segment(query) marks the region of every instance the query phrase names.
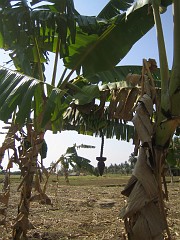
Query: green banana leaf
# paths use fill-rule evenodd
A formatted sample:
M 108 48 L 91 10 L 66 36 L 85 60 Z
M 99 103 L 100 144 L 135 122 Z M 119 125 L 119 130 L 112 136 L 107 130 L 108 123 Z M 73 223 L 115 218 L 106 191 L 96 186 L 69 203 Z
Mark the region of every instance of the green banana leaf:
M 98 17 L 108 19 L 110 19 L 121 13 L 121 11 L 126 11 L 131 5 L 134 1 L 135 0 L 110 0 L 109 2 L 102 10 L 98 15 Z
M 92 101 L 100 99 L 101 91 L 107 89 L 111 90 L 119 88 L 127 87 L 127 84 L 125 78 L 128 73 L 134 73 L 141 74 L 141 66 L 124 66 L 122 67 L 118 66 L 111 71 L 101 72 L 93 77 L 84 79 L 82 76 L 80 80 L 75 79 L 74 83 L 68 83 L 66 87 L 63 91 L 48 84 L 38 80 L 19 73 L 2 67 L 0 67 L 0 120 L 6 121 L 10 118 L 13 112 L 17 109 L 16 121 L 20 123 L 25 123 L 30 116 L 30 112 L 34 111 L 34 117 L 36 118 L 40 115 L 42 115 L 42 126 L 45 127 L 48 123 L 54 124 L 54 130 L 62 121 L 62 117 L 70 105 L 72 101 L 77 105 L 81 106 L 91 104 Z M 159 82 L 159 69 L 154 78 Z M 99 82 L 105 83 L 101 86 L 92 84 L 92 82 L 100 83 Z M 109 101 L 108 95 L 106 101 Z
M 135 43 L 153 27 L 154 23 L 153 15 L 152 11 L 148 11 L 148 7 L 147 2 L 141 1 L 137 1 L 136 6 L 130 10 L 128 10 L 128 15 L 126 19 L 126 13 L 124 13 L 119 15 L 114 18 L 109 26 L 101 35 L 95 34 L 90 35 L 86 34 L 81 30 L 77 31 L 76 39 L 76 43 L 69 46 L 69 56 L 65 58 L 64 62 L 66 67 L 73 69 L 77 69 L 81 66 L 83 70 L 83 74 L 87 75 L 106 70 L 111 69 L 120 62 L 123 57 L 127 54 Z
M 85 77 L 89 82 L 93 84 L 102 82 L 102 85 L 110 83 L 119 82 L 124 82 L 128 74 L 137 74 L 141 75 L 142 73 L 142 66 L 138 66 L 134 65 L 132 66 L 117 66 L 108 71 L 99 72 L 92 75 L 85 75 Z M 160 87 L 161 83 L 160 69 L 158 67 L 152 74 L 154 80 L 157 87 Z
M 64 153 L 63 158 L 68 164 L 69 165 L 74 166 L 75 163 L 79 169 L 82 169 L 87 171 L 92 174 L 96 175 L 97 174 L 94 168 L 90 163 L 91 162 L 90 160 L 83 157 L 79 156 L 76 150 L 77 146 L 75 145 L 72 147 L 68 147 L 65 154 Z M 90 145 L 89 147 L 91 147 Z
M 10 118 L 15 110 L 17 114 L 16 119 L 18 123 L 23 124 L 30 118 L 30 116 L 32 108 L 32 102 L 35 92 L 38 87 L 42 85 L 42 82 L 36 79 L 32 78 L 11 70 L 1 67 L 0 68 L 0 118 L 2 121 L 6 121 Z M 41 103 L 42 105 L 42 100 Z
M 64 1 L 44 1 L 46 6 L 37 7 L 33 5 L 43 1 L 32 1 L 33 8 L 30 8 L 26 1 L 20 0 L 16 2 L 12 1 L 5 2 L 0 9 L 0 47 L 6 50 L 11 50 L 10 56 L 17 70 L 23 73 L 34 77 L 39 78 L 38 68 L 41 66 L 43 72 L 45 69 L 44 63 L 49 62 L 48 51 L 56 52 L 58 41 L 58 35 L 61 42 L 60 53 L 62 57 L 68 54 L 68 39 L 71 38 L 71 42 L 74 43 L 76 31 L 74 9 L 72 0 Z M 53 7 L 51 3 L 54 3 Z M 65 7 L 66 11 L 63 10 Z
M 36 79 L 8 69 L 1 67 L 0 68 L 0 119 L 3 121 L 7 121 L 12 115 L 15 110 L 16 112 L 16 121 L 20 124 L 25 124 L 30 117 L 30 115 L 34 110 L 34 117 L 36 118 L 42 114 L 42 121 L 41 123 L 43 127 L 49 123 L 55 124 L 54 128 L 56 129 L 57 122 L 62 121 L 63 112 L 68 108 L 70 103 L 74 99 L 76 99 L 76 102 L 83 104 L 89 103 L 93 99 L 99 97 L 99 91 L 98 86 L 94 85 L 90 86 L 85 86 L 81 88 L 76 87 L 76 92 L 73 97 L 68 91 L 72 90 L 70 88 L 63 90 L 63 91 L 48 84 Z M 46 97 L 45 93 L 46 91 L 48 95 Z M 73 86 L 74 85 L 69 83 L 69 85 Z M 59 125 L 59 131 L 61 125 Z

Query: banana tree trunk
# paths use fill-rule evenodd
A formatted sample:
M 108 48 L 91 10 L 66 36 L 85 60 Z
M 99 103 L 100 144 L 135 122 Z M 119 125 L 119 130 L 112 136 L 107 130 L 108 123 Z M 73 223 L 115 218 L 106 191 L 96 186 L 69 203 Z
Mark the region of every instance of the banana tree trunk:
M 165 151 L 154 148 L 155 155 L 154 159 L 150 157 L 150 151 L 146 146 L 142 146 L 139 150 L 139 156 L 132 176 L 129 181 L 128 185 L 126 187 L 122 192 L 122 194 L 128 197 L 127 204 L 121 212 L 121 216 L 124 220 L 127 234 L 129 240 L 137 240 L 141 239 L 146 240 L 164 240 L 164 231 L 166 231 L 170 238 L 169 230 L 168 230 L 166 218 L 164 209 L 163 194 L 161 182 L 161 173 L 157 171 L 153 170 L 150 161 L 164 161 Z
M 19 159 L 21 164 L 20 165 L 21 173 L 23 178 L 18 188 L 19 189 L 21 189 L 21 193 L 20 202 L 18 206 L 18 214 L 16 218 L 16 220 L 13 226 L 13 240 L 16 240 L 27 239 L 27 233 L 31 225 L 29 221 L 30 201 L 32 192 L 34 175 L 37 169 L 37 157 L 40 150 L 42 146 L 44 135 L 38 134 L 33 130 L 31 125 L 29 125 L 27 129 L 27 138 L 31 146 L 27 149 L 24 148 L 22 154 Z
M 34 173 L 36 172 L 33 170 L 29 170 L 33 167 L 32 164 L 29 164 L 29 168 L 28 171 L 24 177 L 24 181 L 23 186 L 21 192 L 20 202 L 18 206 L 18 213 L 15 224 L 14 223 L 13 230 L 13 238 L 14 240 L 27 239 L 27 233 L 30 226 L 29 219 L 30 201 L 33 183 Z
M 132 120 L 136 129 L 138 138 L 141 145 L 135 147 L 139 149 L 139 156 L 132 175 L 126 187 L 122 192 L 122 194 L 128 197 L 127 204 L 122 210 L 120 215 L 122 219 L 124 219 L 126 231 L 129 240 L 137 240 L 141 239 L 146 240 L 164 240 L 164 234 L 167 234 L 169 240 L 171 239 L 166 218 L 166 213 L 164 203 L 164 192 L 162 188 L 162 179 L 164 171 L 163 171 L 169 144 L 173 134 L 179 123 L 177 118 L 166 119 L 161 112 L 157 112 L 158 116 L 156 121 L 154 121 L 153 107 L 157 100 L 154 85 L 151 81 L 152 79 L 144 75 L 143 80 L 144 80 L 143 84 L 142 95 L 139 100 L 136 109 L 136 113 Z
M 171 237 L 167 222 L 166 213 L 164 202 L 164 189 L 162 187 L 163 170 L 170 142 L 177 127 L 180 126 L 180 109 L 178 105 L 180 101 L 180 30 L 179 26 L 180 16 L 180 0 L 174 0 L 173 4 L 174 14 L 174 58 L 172 71 L 170 79 L 167 69 L 167 65 L 165 53 L 165 47 L 162 41 L 163 38 L 160 20 L 158 13 L 157 1 L 153 1 L 153 7 L 155 19 L 157 26 L 158 40 L 160 60 L 161 70 L 161 79 L 162 83 L 161 88 L 161 102 L 157 104 L 157 97 L 153 84 L 152 78 L 148 74 L 149 72 L 147 68 L 141 73 L 146 73 L 146 75 L 142 76 L 143 84 L 142 95 L 136 108 L 136 113 L 133 119 L 133 122 L 140 140 L 140 146 L 135 146 L 139 148 L 139 156 L 132 175 L 122 194 L 128 197 L 127 204 L 122 210 L 120 215 L 122 219 L 124 219 L 126 231 L 129 240 L 137 240 L 141 239 L 146 240 L 163 240 L 165 235 L 171 240 Z M 153 107 L 156 103 L 156 113 L 153 117 Z

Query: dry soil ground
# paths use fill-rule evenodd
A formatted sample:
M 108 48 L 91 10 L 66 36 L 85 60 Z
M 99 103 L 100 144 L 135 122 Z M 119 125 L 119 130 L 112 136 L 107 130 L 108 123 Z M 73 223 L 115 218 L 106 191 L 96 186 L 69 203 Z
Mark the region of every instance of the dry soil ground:
M 49 240 L 55 240 L 60 239 L 64 240 L 68 239 L 109 240 L 121 240 L 126 239 L 124 230 L 123 223 L 119 218 L 119 212 L 125 203 L 126 198 L 121 195 L 121 191 L 128 178 L 119 176 L 115 177 L 94 177 L 80 176 L 78 177 L 70 177 L 70 184 L 66 185 L 64 179 L 60 178 L 58 184 L 54 179 L 50 179 L 47 192 L 52 201 L 52 205 L 41 205 L 36 202 L 31 203 L 30 220 L 34 227 L 28 233 L 28 238 L 36 240 L 40 239 Z M 169 202 L 167 203 L 168 211 L 168 220 L 173 240 L 180 240 L 180 186 L 178 182 L 172 184 L 168 183 L 169 197 Z M 14 221 L 17 213 L 17 206 L 19 199 L 20 192 L 17 192 L 17 188 L 19 180 L 16 178 L 11 180 L 11 193 L 7 218 L 7 230 L 2 226 L 0 226 L 0 240 L 11 239 L 11 225 Z

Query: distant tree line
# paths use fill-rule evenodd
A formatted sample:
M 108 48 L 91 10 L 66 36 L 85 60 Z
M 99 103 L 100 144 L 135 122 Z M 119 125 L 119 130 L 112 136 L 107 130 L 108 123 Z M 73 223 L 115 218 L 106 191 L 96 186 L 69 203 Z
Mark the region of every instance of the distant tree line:
M 125 163 L 115 164 L 110 164 L 110 165 L 105 167 L 104 174 L 119 174 L 126 175 L 131 174 L 134 168 L 135 164 L 137 160 L 136 156 L 132 153 L 129 157 L 128 161 L 123 162 Z M 71 169 L 69 169 L 69 173 L 75 172 L 73 173 L 79 172 L 88 173 L 85 168 L 83 169 L 78 168 L 78 166 L 76 165 Z M 96 172 L 96 167 L 95 170 Z M 98 170 L 97 171 L 98 173 Z
M 132 173 L 134 167 L 131 163 L 130 165 L 126 160 L 124 163 L 116 164 L 110 164 L 110 165 L 105 167 L 105 173 L 108 174 L 118 174 L 127 175 Z

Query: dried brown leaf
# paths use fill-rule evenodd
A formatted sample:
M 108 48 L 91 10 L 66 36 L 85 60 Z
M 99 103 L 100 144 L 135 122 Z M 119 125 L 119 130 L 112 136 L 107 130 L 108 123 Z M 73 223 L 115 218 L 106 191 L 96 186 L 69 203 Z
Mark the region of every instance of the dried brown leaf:
M 124 219 L 127 218 L 128 218 L 134 215 L 134 213 L 140 211 L 147 203 L 151 201 L 147 195 L 142 185 L 139 181 L 137 181 L 132 191 L 131 192 L 127 201 L 127 205 L 126 206 L 120 214 L 120 217 Z
M 140 140 L 141 140 L 142 143 L 147 142 L 151 142 L 151 136 L 148 131 L 148 130 L 145 126 L 142 120 L 137 113 L 133 118 L 132 121 L 134 125 Z
M 161 234 L 165 228 L 165 224 L 163 224 L 164 220 L 163 222 L 162 216 L 160 212 L 159 207 L 152 202 L 151 203 L 147 205 L 149 206 L 144 207 L 141 212 L 144 217 L 147 220 L 148 224 L 151 234 L 152 237 L 159 236 L 161 236 Z
M 137 98 L 139 94 L 139 90 L 138 88 L 135 88 L 131 89 L 128 95 L 124 109 L 122 113 L 121 113 L 122 115 L 122 119 L 127 120 L 125 121 L 129 121 L 132 120 L 134 107 L 136 103 Z
M 140 84 L 141 76 L 142 75 L 137 74 L 133 74 L 129 73 L 126 77 L 126 80 L 127 84 L 133 87 L 135 87 L 135 86 Z
M 123 88 L 118 94 L 119 101 L 118 102 L 115 113 L 114 117 L 120 119 L 121 119 L 123 114 L 122 114 L 125 107 L 125 106 L 129 92 L 129 89 L 125 88 Z
M 135 223 L 135 224 L 132 229 L 133 239 L 136 240 L 144 239 L 148 240 L 152 240 L 151 234 L 149 228 L 148 224 L 145 218 L 140 214 L 138 218 Z
M 151 98 L 151 97 L 146 94 L 145 94 L 137 101 L 142 102 L 143 102 L 144 105 L 146 109 L 150 116 L 151 117 L 153 113 L 153 102 Z
M 116 110 L 117 104 L 119 100 L 120 96 L 119 94 L 118 96 L 119 91 L 117 90 L 112 90 L 111 97 L 110 105 L 109 106 L 109 111 L 108 109 L 109 113 L 109 117 L 112 118 L 114 117 L 114 113 Z
M 137 178 L 136 177 L 132 175 L 124 189 L 121 191 L 121 194 L 128 197 L 133 189 L 136 182 L 137 182 Z
M 136 114 L 138 114 L 138 117 L 141 119 L 142 123 L 147 130 L 149 135 L 150 135 L 150 137 L 152 136 L 153 132 L 153 126 L 150 118 L 149 115 L 148 115 L 146 110 L 145 110 L 143 105 L 141 104 L 137 106 L 136 109 Z
M 155 179 L 155 177 L 152 173 L 152 171 L 150 167 L 148 166 L 147 161 L 147 157 L 145 149 L 142 147 L 141 146 L 139 153 L 138 159 L 135 166 L 133 173 L 134 176 L 140 181 L 144 188 L 147 195 L 151 200 L 157 197 L 158 195 L 158 188 L 157 183 Z

